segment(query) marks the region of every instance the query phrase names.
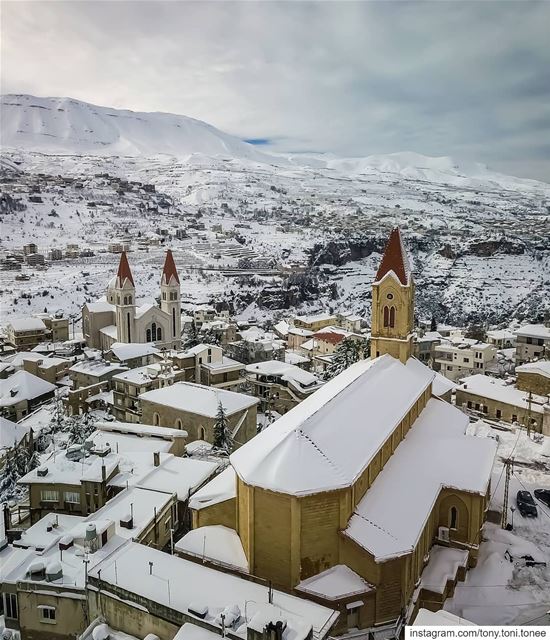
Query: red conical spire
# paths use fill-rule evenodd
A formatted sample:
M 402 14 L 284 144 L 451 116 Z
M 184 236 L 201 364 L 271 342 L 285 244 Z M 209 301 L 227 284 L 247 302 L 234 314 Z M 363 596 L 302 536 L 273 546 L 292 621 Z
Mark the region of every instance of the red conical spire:
M 119 282 L 119 286 L 123 285 L 125 280 L 128 279 L 132 284 L 135 287 L 134 281 L 132 275 L 128 261 L 126 252 L 124 250 L 121 254 L 117 276 Z
M 168 249 L 166 255 L 165 261 L 163 269 L 163 280 L 169 285 L 172 276 L 179 285 L 180 283 L 176 267 L 172 253 L 170 249 Z
M 404 248 L 399 228 L 395 227 L 392 231 L 386 245 L 381 263 L 374 281 L 379 282 L 388 272 L 393 271 L 400 282 L 405 286 L 409 284 L 410 274 L 410 268 L 408 258 Z

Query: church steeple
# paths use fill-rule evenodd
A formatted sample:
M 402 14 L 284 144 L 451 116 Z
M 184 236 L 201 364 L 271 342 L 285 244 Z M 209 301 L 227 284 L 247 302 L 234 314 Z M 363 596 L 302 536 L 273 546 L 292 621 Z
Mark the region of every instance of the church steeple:
M 414 307 L 414 283 L 407 254 L 404 247 L 399 229 L 393 228 L 385 248 L 381 263 L 372 286 L 371 352 L 371 357 L 375 358 L 386 353 L 405 362 L 411 357 L 413 345 Z
M 130 343 L 136 341 L 135 322 L 135 312 L 136 308 L 135 295 L 135 287 L 126 252 L 123 251 L 121 255 L 119 265 L 112 292 L 116 309 L 117 342 Z
M 172 348 L 177 349 L 181 346 L 181 305 L 180 282 L 172 252 L 168 249 L 165 260 L 161 280 L 161 309 L 169 315 L 170 319 L 170 335 L 166 335 L 166 341 L 172 340 Z

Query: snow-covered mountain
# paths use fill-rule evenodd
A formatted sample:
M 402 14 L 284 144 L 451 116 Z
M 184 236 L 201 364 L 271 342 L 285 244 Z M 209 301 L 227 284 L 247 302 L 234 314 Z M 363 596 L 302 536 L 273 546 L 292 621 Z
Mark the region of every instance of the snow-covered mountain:
M 490 171 L 484 164 L 460 161 L 447 156 L 431 157 L 412 152 L 403 152 L 354 158 L 343 158 L 328 154 L 278 154 L 265 152 L 204 122 L 185 116 L 158 112 L 150 113 L 121 110 L 98 106 L 69 98 L 42 98 L 26 95 L 9 94 L 1 97 L 1 147 L 57 155 L 141 156 L 145 157 L 168 156 L 181 160 L 202 161 L 202 157 L 249 161 L 278 166 L 295 166 L 312 170 L 324 170 L 352 177 L 379 174 L 403 179 L 472 188 L 491 184 L 513 189 L 547 189 L 548 185 L 537 181 L 517 178 Z
M 206 123 L 189 117 L 165 113 L 145 113 L 107 108 L 68 98 L 50 97 L 46 98 L 10 94 L 1 97 L 1 138 L 3 147 L 55 154 L 146 156 L 165 154 L 181 158 L 194 154 L 235 158 L 265 162 L 270 160 L 253 146 Z

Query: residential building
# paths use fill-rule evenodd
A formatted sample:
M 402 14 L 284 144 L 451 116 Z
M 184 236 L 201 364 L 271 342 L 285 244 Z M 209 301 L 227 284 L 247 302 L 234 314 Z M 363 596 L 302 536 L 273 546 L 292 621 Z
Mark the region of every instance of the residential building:
M 550 350 L 550 327 L 540 324 L 530 324 L 522 327 L 515 331 L 516 339 L 516 365 L 520 365 L 526 362 L 541 359 L 545 359 Z
M 54 397 L 56 389 L 55 385 L 40 378 L 26 371 L 17 371 L 8 378 L 0 380 L 0 415 L 16 422 L 41 405 Z
M 105 350 L 111 349 L 113 343 L 153 343 L 160 348 L 180 349 L 181 341 L 181 307 L 180 282 L 172 253 L 168 249 L 160 282 L 161 296 L 160 308 L 154 303 L 147 302 L 137 306 L 135 285 L 127 257 L 126 252 L 122 251 L 117 274 L 109 283 L 106 298 L 84 305 L 82 313 L 83 323 L 83 334 L 89 347 Z
M 246 364 L 270 360 L 284 360 L 285 352 L 285 343 L 274 334 L 253 326 L 248 329 L 239 331 L 239 335 L 240 339 L 235 342 L 228 343 L 225 348 L 228 356 L 239 362 Z
M 417 359 L 426 364 L 432 364 L 434 359 L 435 351 L 437 347 L 441 342 L 442 338 L 438 331 L 433 332 L 429 331 L 421 335 L 416 335 L 414 339 L 414 355 Z
M 358 628 L 364 633 L 380 633 L 397 636 L 419 607 L 430 605 L 431 591 L 420 586 L 424 571 L 433 572 L 434 563 L 454 568 L 445 579 L 462 579 L 468 566 L 475 565 L 488 500 L 496 444 L 492 439 L 467 436 L 468 416 L 434 394 L 435 373 L 417 360 L 412 360 L 413 276 L 404 266 L 405 256 L 398 230 L 393 231 L 373 287 L 373 359 L 356 362 L 231 455 L 230 461 L 236 476 L 235 498 L 228 498 L 223 486 L 209 496 L 209 484 L 201 491 L 210 524 L 191 531 L 176 545 L 183 553 L 201 557 L 202 562 L 270 581 L 274 586 L 331 607 L 341 613 L 333 634 L 345 633 Z M 226 530 L 222 535 L 215 516 L 218 509 Z M 228 528 L 228 506 L 233 504 L 232 523 Z M 325 585 L 333 585 L 329 596 Z
M 332 325 L 336 325 L 338 321 L 337 315 L 326 313 L 319 313 L 321 314 L 296 316 L 291 321 L 294 327 L 298 328 L 307 329 L 313 333 L 325 327 Z
M 182 352 L 178 352 L 172 356 L 172 362 L 183 373 L 182 380 L 199 383 L 208 386 L 231 389 L 240 386 L 244 381 L 242 374 L 244 364 L 224 355 L 222 346 L 201 343 Z
M 42 254 L 37 253 L 34 253 L 26 255 L 25 259 L 26 263 L 30 266 L 43 265 L 45 264 L 45 256 Z
M 111 390 L 112 386 L 111 380 L 113 376 L 127 370 L 123 366 L 97 358 L 81 360 L 69 368 L 69 377 L 71 381 L 71 387 L 67 397 L 62 399 L 70 416 L 88 411 L 87 399 L 101 392 L 107 392 Z
M 487 335 L 486 339 L 487 343 L 491 344 L 500 349 L 507 349 L 516 347 L 516 337 L 515 333 L 507 329 L 501 329 L 499 330 L 491 330 L 487 331 Z
M 34 317 L 26 317 L 24 318 L 15 318 L 8 321 L 6 329 L 8 342 L 10 344 L 18 350 L 25 351 L 30 351 L 40 343 L 49 339 L 50 334 L 44 322 L 40 318 Z
M 152 390 L 171 385 L 175 382 L 183 379 L 183 372 L 172 367 L 170 361 L 162 361 L 158 363 L 151 364 L 115 374 L 111 380 L 113 395 L 112 411 L 115 418 L 120 421 L 133 423 L 140 422 L 141 416 L 140 394 Z
M 275 411 L 280 414 L 284 414 L 322 386 L 323 382 L 314 375 L 297 366 L 278 361 L 267 361 L 246 366 L 246 378 L 252 388 L 253 395 L 260 399 L 260 411 L 265 412 Z
M 28 355 L 23 360 L 23 369 L 28 372 L 44 380 L 53 384 L 58 383 L 67 376 L 69 369 L 71 365 L 71 361 L 65 358 L 51 357 L 44 357 L 37 354 L 33 353 Z M 31 355 L 34 357 L 29 357 Z
M 99 421 L 95 423 L 96 431 L 89 436 L 88 440 L 92 442 L 94 449 L 101 450 L 108 448 L 117 453 L 121 451 L 130 453 L 137 452 L 157 451 L 161 453 L 170 453 L 176 456 L 183 456 L 186 450 L 185 446 L 188 435 L 186 431 L 150 425 L 115 421 Z
M 13 422 L 0 416 L 0 470 L 3 467 L 6 457 L 13 454 L 18 450 L 22 448 L 32 449 L 33 443 L 33 433 L 31 428 L 24 424 Z M 2 514 L 0 511 L 0 518 L 2 518 Z
M 487 343 L 480 342 L 474 339 L 466 338 L 459 334 L 442 340 L 440 344 L 435 347 L 433 368 L 449 379 L 455 382 L 464 377 L 477 373 L 482 374 L 496 365 L 497 353 L 497 348 Z
M 117 342 L 112 344 L 109 350 L 106 354 L 106 358 L 111 361 L 119 364 L 131 369 L 154 363 L 161 355 L 161 351 L 152 343 L 119 343 Z
M 541 396 L 528 391 L 523 391 L 502 380 L 478 374 L 464 378 L 456 390 L 456 406 L 485 417 L 496 420 L 509 423 L 516 423 L 528 429 L 550 435 L 550 405 L 547 396 Z
M 187 382 L 178 382 L 173 385 L 144 393 L 139 396 L 142 412 L 142 422 L 150 424 L 186 430 L 189 434 L 189 441 L 199 440 L 214 443 L 214 427 L 220 404 L 222 405 L 228 421 L 235 447 L 240 446 L 256 435 L 257 399 L 247 395 Z
M 26 256 L 30 255 L 35 254 L 38 252 L 38 246 L 33 243 L 29 243 L 23 246 L 23 254 Z
M 340 312 L 336 314 L 337 321 L 336 324 L 346 330 L 353 333 L 359 333 L 361 329 L 361 318 L 359 315 L 349 312 Z

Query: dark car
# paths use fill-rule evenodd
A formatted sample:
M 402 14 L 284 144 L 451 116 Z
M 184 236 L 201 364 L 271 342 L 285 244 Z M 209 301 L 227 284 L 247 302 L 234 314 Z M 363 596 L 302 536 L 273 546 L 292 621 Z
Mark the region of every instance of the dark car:
M 537 499 L 547 506 L 550 507 L 550 489 L 536 489 L 535 491 L 534 489 L 534 494 Z
M 529 491 L 519 491 L 517 494 L 516 501 L 518 509 L 520 513 L 523 517 L 538 517 L 538 511 L 535 503 L 533 497 Z

